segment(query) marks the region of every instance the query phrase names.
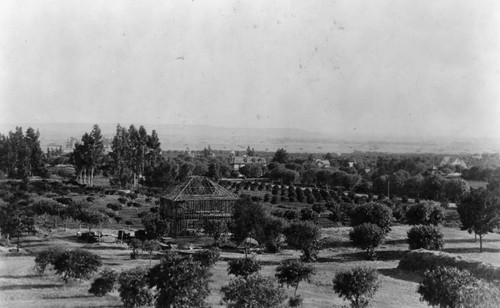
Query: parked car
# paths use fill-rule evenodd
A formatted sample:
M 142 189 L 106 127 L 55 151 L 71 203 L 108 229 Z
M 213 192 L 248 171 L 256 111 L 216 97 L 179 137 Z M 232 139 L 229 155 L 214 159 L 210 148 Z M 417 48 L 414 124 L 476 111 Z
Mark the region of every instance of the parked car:
M 85 232 L 80 235 L 80 240 L 85 242 L 92 243 L 98 242 L 101 237 L 103 236 L 101 232 L 97 231 L 98 232 L 92 231 L 90 232 Z

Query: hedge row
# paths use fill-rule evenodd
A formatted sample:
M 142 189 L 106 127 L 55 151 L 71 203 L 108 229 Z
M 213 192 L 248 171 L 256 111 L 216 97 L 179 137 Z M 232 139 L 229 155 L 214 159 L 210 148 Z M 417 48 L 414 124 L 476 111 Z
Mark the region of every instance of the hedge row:
M 465 259 L 460 256 L 455 255 L 443 252 L 425 250 L 423 249 L 409 251 L 400 261 L 398 267 L 398 269 L 406 271 L 418 272 L 422 273 L 429 269 L 439 266 L 454 267 L 467 270 L 478 278 L 493 282 L 500 283 L 500 268 L 488 263 L 472 260 Z

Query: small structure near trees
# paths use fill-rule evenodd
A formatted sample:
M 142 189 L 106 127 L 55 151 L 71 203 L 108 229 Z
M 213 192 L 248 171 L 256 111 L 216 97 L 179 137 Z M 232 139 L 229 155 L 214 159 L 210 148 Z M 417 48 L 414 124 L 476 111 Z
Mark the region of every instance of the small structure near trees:
M 190 230 L 193 231 L 203 228 L 205 220 L 220 221 L 228 223 L 232 218 L 235 203 L 239 199 L 238 196 L 206 177 L 200 176 L 191 176 L 184 182 L 176 186 L 166 195 L 160 198 L 160 206 L 161 216 L 171 223 L 170 235 L 175 237 L 179 236 L 188 235 Z

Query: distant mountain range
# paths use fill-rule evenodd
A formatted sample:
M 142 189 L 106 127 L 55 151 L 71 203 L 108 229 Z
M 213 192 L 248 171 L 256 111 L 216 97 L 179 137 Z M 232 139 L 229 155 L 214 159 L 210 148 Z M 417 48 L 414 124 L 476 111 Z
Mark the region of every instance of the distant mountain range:
M 201 125 L 155 124 L 143 124 L 149 134 L 153 129 L 157 131 L 164 150 L 199 150 L 210 145 L 212 149 L 235 150 L 244 150 L 249 146 L 260 151 L 275 151 L 279 148 L 284 148 L 291 152 L 326 153 L 326 152 L 345 153 L 356 151 L 368 151 L 402 153 L 441 153 L 451 154 L 493 152 L 500 152 L 500 142 L 489 140 L 460 140 L 434 139 L 408 138 L 382 137 L 376 138 L 345 136 L 340 137 L 325 133 L 293 128 L 232 128 Z M 0 124 L 0 133 L 6 134 L 17 126 L 22 126 L 24 131 L 30 126 L 40 131 L 40 138 L 42 149 L 49 145 L 60 145 L 64 148 L 68 140 L 72 137 L 80 140 L 83 134 L 92 130 L 93 124 L 82 123 L 60 124 Z M 99 124 L 104 137 L 112 139 L 115 134 L 117 124 Z M 123 123 L 122 126 L 129 127 L 129 123 Z M 141 126 L 135 123 L 136 127 Z

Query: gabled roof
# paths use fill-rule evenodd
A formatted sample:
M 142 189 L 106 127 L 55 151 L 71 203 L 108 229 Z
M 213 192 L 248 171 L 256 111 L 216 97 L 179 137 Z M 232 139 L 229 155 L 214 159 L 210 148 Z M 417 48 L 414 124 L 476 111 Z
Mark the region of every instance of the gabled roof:
M 235 200 L 239 199 L 238 196 L 230 191 L 214 182 L 208 178 L 203 176 L 192 176 L 180 184 L 172 188 L 164 197 L 169 200 L 176 201 L 201 200 L 209 200 L 213 199 L 220 200 Z
M 233 156 L 231 163 L 236 164 L 248 164 L 253 163 L 262 164 L 266 164 L 266 159 L 262 157 L 254 156 L 235 156 L 234 158 Z

